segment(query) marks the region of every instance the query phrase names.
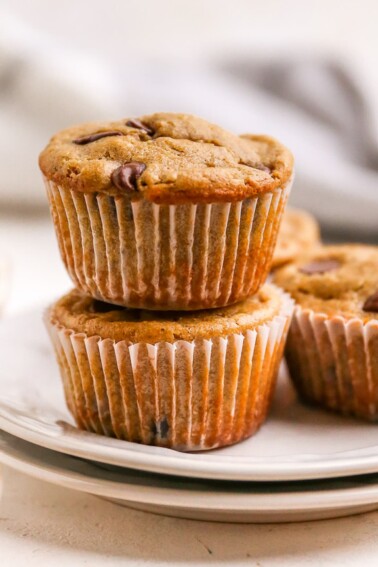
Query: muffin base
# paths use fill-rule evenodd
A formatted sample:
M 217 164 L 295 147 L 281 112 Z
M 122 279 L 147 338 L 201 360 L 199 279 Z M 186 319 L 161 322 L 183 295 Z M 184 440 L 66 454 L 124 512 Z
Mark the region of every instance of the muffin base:
M 291 377 L 300 396 L 306 402 L 318 405 L 326 409 L 372 421 L 378 421 L 378 319 L 364 323 L 358 319 L 347 320 L 339 316 L 332 317 L 296 307 L 289 332 L 285 353 Z
M 155 344 L 119 342 L 74 332 L 50 321 L 47 313 L 46 322 L 56 353 L 61 372 L 67 404 L 79 428 L 97 433 L 139 443 L 168 447 L 183 451 L 198 451 L 232 444 L 252 435 L 266 418 L 273 391 L 293 308 L 292 300 L 284 293 L 282 311 L 269 322 L 243 334 L 233 334 L 208 340 L 165 342 Z
M 133 308 L 163 310 L 192 310 L 219 307 L 238 302 L 255 293 L 265 280 L 269 272 L 282 214 L 291 188 L 291 180 L 286 187 L 235 203 L 160 205 L 142 199 L 131 202 L 127 196 L 113 196 L 97 193 L 83 193 L 63 188 L 49 181 L 45 181 L 62 259 L 75 285 L 85 293 L 100 300 Z

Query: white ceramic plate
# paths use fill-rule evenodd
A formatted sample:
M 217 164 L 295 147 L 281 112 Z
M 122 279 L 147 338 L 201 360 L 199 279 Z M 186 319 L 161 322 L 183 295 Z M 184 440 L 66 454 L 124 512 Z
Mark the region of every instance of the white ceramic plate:
M 0 324 L 0 428 L 25 440 L 50 449 L 92 460 L 140 470 L 191 477 L 231 480 L 277 481 L 325 478 L 378 472 L 378 426 L 340 417 L 321 411 L 308 408 L 299 403 L 285 376 L 281 376 L 270 417 L 257 435 L 235 446 L 201 453 L 181 453 L 166 449 L 145 446 L 109 438 L 78 430 L 65 406 L 57 365 L 46 333 L 41 320 L 42 310 L 4 320 Z
M 90 462 L 45 449 L 23 441 L 4 432 L 0 432 L 0 462 L 33 477 L 76 490 L 103 497 L 128 507 L 170 516 L 202 520 L 240 522 L 289 522 L 331 518 L 370 511 L 378 508 L 378 475 L 321 481 L 279 483 L 236 483 L 224 481 L 209 481 L 159 475 Z

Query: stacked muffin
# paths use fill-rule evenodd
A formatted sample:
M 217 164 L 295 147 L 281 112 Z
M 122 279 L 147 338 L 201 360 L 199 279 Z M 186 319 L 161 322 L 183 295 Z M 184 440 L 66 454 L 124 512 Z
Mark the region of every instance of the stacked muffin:
M 67 403 L 79 427 L 121 439 L 183 450 L 201 450 L 234 443 L 254 433 L 266 416 L 292 312 L 292 299 L 273 284 L 263 284 L 269 272 L 280 222 L 291 185 L 293 162 L 290 152 L 276 140 L 265 136 L 237 136 L 196 117 L 179 114 L 159 114 L 104 124 L 86 124 L 58 133 L 39 156 L 61 255 L 76 288 L 48 310 L 46 320 L 61 371 Z

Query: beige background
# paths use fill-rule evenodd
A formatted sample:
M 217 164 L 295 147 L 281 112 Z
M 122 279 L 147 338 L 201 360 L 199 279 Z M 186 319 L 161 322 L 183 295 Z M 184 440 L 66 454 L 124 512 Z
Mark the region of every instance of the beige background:
M 3 495 L 0 499 L 0 564 L 5 566 L 72 567 L 80 566 L 153 565 L 197 566 L 206 565 L 252 565 L 261 567 L 328 566 L 337 567 L 376 566 L 378 561 L 378 513 L 340 520 L 289 525 L 246 526 L 209 524 L 163 518 L 117 507 L 95 498 L 33 480 L 7 469 L 4 476 Z M 6 9 L 44 33 L 48 33 L 68 46 L 77 46 L 106 63 L 110 55 L 117 61 L 130 61 L 132 68 L 141 58 L 161 61 L 179 59 L 184 66 L 194 59 L 200 61 L 207 56 L 237 53 L 317 52 L 344 56 L 357 61 L 376 87 L 378 83 L 378 67 L 376 63 L 378 47 L 378 2 L 374 0 L 169 0 L 0 0 L 0 12 Z M 0 246 L 12 262 L 12 277 L 6 315 L 47 303 L 70 285 L 60 261 L 50 220 L 36 213 L 20 217 L 0 210 Z
M 1 0 L 0 6 L 8 7 L 26 21 L 53 34 L 66 39 L 75 44 L 105 57 L 109 55 L 122 58 L 127 54 L 152 56 L 203 56 L 208 53 L 217 54 L 248 46 L 270 51 L 284 48 L 317 49 L 322 52 L 332 52 L 362 56 L 365 64 L 370 65 L 373 72 L 378 44 L 377 34 L 378 4 L 375 0 L 125 0 L 67 0 L 60 2 L 48 0 L 35 0 L 28 2 L 21 0 Z

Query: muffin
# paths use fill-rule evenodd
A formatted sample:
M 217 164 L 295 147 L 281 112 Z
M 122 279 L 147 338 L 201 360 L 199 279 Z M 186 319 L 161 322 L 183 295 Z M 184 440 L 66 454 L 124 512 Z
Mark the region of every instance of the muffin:
M 139 443 L 169 447 L 182 451 L 209 449 L 238 442 L 254 433 L 265 419 L 271 398 L 293 308 L 293 301 L 276 286 L 265 284 L 255 296 L 233 306 L 207 311 L 173 313 L 128 309 L 101 302 L 74 290 L 59 300 L 47 311 L 45 319 L 56 353 L 62 377 L 67 404 L 79 428 L 97 433 Z
M 275 282 L 291 294 L 297 304 L 290 329 L 286 349 L 286 356 L 290 374 L 301 397 L 305 400 L 346 415 L 351 415 L 374 421 L 378 418 L 378 247 L 347 244 L 336 246 L 324 246 L 276 272 L 274 278 Z
M 284 212 L 273 257 L 272 270 L 294 260 L 302 254 L 310 250 L 320 244 L 320 229 L 315 217 L 303 210 L 299 209 L 289 208 Z
M 115 122 L 86 124 L 65 130 L 55 135 L 40 156 L 40 165 L 46 184 L 51 211 L 63 260 L 76 287 L 100 300 L 132 308 L 164 310 L 189 310 L 223 306 L 242 300 L 257 291 L 269 272 L 281 216 L 290 190 L 293 167 L 292 154 L 277 141 L 266 136 L 252 135 L 236 136 L 199 118 L 182 114 L 155 114 L 137 119 L 125 119 Z

